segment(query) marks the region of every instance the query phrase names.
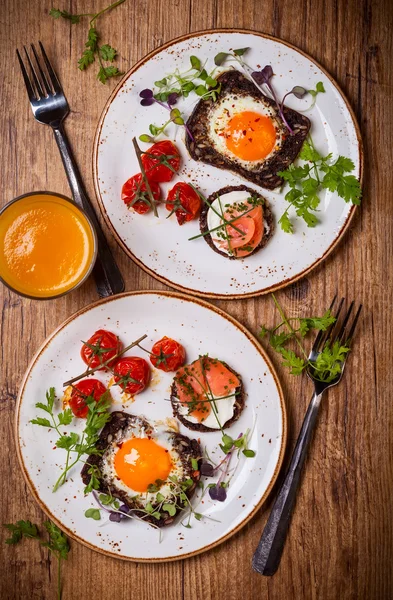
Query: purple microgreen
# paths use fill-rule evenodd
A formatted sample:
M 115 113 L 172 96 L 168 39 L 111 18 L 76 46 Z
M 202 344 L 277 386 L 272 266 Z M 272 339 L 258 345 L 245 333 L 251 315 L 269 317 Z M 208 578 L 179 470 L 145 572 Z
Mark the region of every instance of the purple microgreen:
M 147 88 L 140 92 L 139 96 L 144 99 L 152 99 L 154 95 L 152 90 Z
M 140 101 L 140 104 L 145 107 L 147 106 L 151 106 L 152 105 L 156 102 L 154 98 L 145 98 Z
M 209 495 L 212 500 L 216 500 L 220 502 L 224 502 L 227 498 L 227 494 L 225 488 L 218 484 L 214 486 L 209 488 Z
M 296 95 L 295 96 L 296 98 L 301 99 L 307 94 L 309 93 L 308 90 L 301 86 L 294 86 L 292 90 L 286 94 L 286 96 L 290 94 Z M 284 98 L 283 101 L 284 103 Z
M 202 476 L 209 477 L 213 476 L 215 468 L 214 470 L 214 467 L 210 463 L 203 461 L 201 465 L 200 471 Z
M 179 94 L 176 92 L 172 92 L 168 97 L 167 102 L 169 106 L 172 106 L 176 104 L 179 97 Z
M 290 134 L 292 135 L 293 131 L 286 119 L 283 110 L 283 105 L 279 101 L 275 91 L 270 81 L 274 74 L 271 65 L 266 65 L 262 70 L 258 71 L 254 71 L 251 75 L 255 83 L 259 86 L 266 85 L 270 92 L 275 102 L 281 117 Z

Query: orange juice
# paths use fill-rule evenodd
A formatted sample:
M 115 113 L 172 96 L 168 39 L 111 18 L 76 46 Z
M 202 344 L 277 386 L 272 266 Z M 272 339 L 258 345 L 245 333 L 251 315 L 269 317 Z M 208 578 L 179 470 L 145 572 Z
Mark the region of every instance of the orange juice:
M 10 203 L 0 214 L 0 276 L 4 282 L 16 291 L 24 295 L 36 298 L 49 298 L 63 294 L 75 287 L 86 277 L 94 262 L 96 247 L 95 235 L 89 221 L 81 210 L 72 202 L 63 197 L 48 193 L 39 193 L 24 196 Z

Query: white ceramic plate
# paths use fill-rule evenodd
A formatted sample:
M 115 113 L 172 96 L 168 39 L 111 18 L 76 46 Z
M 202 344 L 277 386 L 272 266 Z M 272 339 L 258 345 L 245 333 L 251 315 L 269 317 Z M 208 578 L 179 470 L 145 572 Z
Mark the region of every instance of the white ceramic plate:
M 282 461 L 286 436 L 286 417 L 282 391 L 270 362 L 261 347 L 241 324 L 218 309 L 203 302 L 170 292 L 134 292 L 98 302 L 71 317 L 46 340 L 29 367 L 20 390 L 17 412 L 17 446 L 22 469 L 36 499 L 48 515 L 70 535 L 91 548 L 115 557 L 139 561 L 161 561 L 182 558 L 204 551 L 222 542 L 242 527 L 259 508 L 272 487 Z M 84 497 L 79 465 L 73 469 L 70 480 L 55 493 L 51 490 L 59 474 L 59 466 L 64 464 L 64 450 L 53 449 L 57 434 L 28 422 L 37 415 L 47 416 L 35 407 L 35 402 L 44 400 L 46 390 L 53 385 L 60 396 L 64 380 L 83 372 L 84 366 L 79 354 L 82 339 L 86 339 L 98 328 L 105 328 L 119 335 L 126 345 L 146 333 L 145 347 L 150 348 L 153 342 L 167 334 L 184 344 L 190 361 L 207 352 L 228 362 L 243 378 L 247 395 L 246 406 L 240 418 L 227 432 L 236 437 L 248 428 L 254 428 L 248 446 L 257 452 L 255 458 L 242 458 L 232 480 L 225 503 L 213 503 L 207 495 L 197 510 L 220 521 L 193 521 L 191 530 L 182 527 L 179 521 L 163 530 L 163 538 L 160 544 L 157 531 L 144 523 L 133 521 L 119 524 L 92 520 L 84 517 L 85 510 L 95 505 L 91 496 Z M 135 402 L 125 407 L 128 412 L 145 416 L 152 421 L 171 416 L 171 404 L 167 402 L 172 376 L 155 369 L 151 386 L 136 398 Z M 221 457 L 221 451 L 216 449 L 220 439 L 219 433 L 195 434 L 182 426 L 181 432 L 192 437 L 199 437 L 209 452 Z M 116 410 L 122 409 L 120 398 L 114 393 Z M 96 373 L 96 377 L 107 382 L 108 375 Z M 138 349 L 131 354 L 147 356 Z
M 221 30 L 191 34 L 175 40 L 152 52 L 129 71 L 112 94 L 104 110 L 97 130 L 93 158 L 93 167 L 96 191 L 104 217 L 120 245 L 139 266 L 163 282 L 180 290 L 201 296 L 227 298 L 253 296 L 282 287 L 303 276 L 322 261 L 337 243 L 347 228 L 355 209 L 333 193 L 327 192 L 322 195 L 319 217 L 321 223 L 313 229 L 307 228 L 303 221 L 296 219 L 296 232 L 292 236 L 278 229 L 265 249 L 244 260 L 231 261 L 212 251 L 203 239 L 191 242 L 187 239 L 199 233 L 198 220 L 179 227 L 174 216 L 167 220 L 167 211 L 162 206 L 159 220 L 151 214 L 141 216 L 127 210 L 121 199 L 121 186 L 130 177 L 140 171 L 132 145 L 132 138 L 148 131 L 149 123 L 160 124 L 168 117 L 165 109 L 156 104 L 147 108 L 140 105 L 139 92 L 178 67 L 183 70 L 188 68 L 190 55 L 195 54 L 202 60 L 208 59 L 207 69 L 212 68 L 214 56 L 219 52 L 235 48 L 251 47 L 246 61 L 251 65 L 272 64 L 275 74 L 273 82 L 280 98 L 296 84 L 313 90 L 318 80 L 324 83 L 326 94 L 320 94 L 313 109 L 306 113 L 311 120 L 313 141 L 320 152 L 350 157 L 354 163 L 356 176 L 361 177 L 362 157 L 360 134 L 352 111 L 338 86 L 326 72 L 308 56 L 284 42 L 253 32 Z M 163 185 L 164 197 L 175 181 L 190 179 L 205 196 L 225 186 L 245 183 L 241 178 L 231 173 L 191 160 L 182 139 L 183 133 L 179 130 L 176 141 L 183 159 L 180 174 L 169 184 Z M 287 206 L 283 191 L 261 191 L 271 202 L 276 221 Z M 292 108 L 302 110 L 312 104 L 309 95 L 301 101 L 290 95 L 287 104 Z M 196 101 L 194 95 L 178 105 L 189 115 Z M 141 147 L 147 149 L 149 145 L 141 143 Z

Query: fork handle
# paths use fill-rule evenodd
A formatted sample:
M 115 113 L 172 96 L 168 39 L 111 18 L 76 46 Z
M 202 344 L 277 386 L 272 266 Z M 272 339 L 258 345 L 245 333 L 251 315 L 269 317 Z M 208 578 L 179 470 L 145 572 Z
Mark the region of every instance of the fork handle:
M 62 160 L 75 203 L 84 209 L 93 224 L 96 232 L 98 245 L 98 256 L 93 270 L 93 274 L 96 284 L 98 293 L 100 297 L 107 297 L 124 291 L 124 282 L 122 276 L 114 259 L 99 221 L 92 205 L 86 194 L 75 159 L 62 123 L 57 127 L 53 127 L 53 129 Z
M 287 473 L 279 491 L 258 545 L 253 557 L 252 564 L 254 571 L 266 576 L 273 576 L 279 566 L 287 535 L 292 511 L 295 503 L 297 491 L 299 486 L 302 469 L 317 419 L 322 395 L 314 393 L 306 413 Z

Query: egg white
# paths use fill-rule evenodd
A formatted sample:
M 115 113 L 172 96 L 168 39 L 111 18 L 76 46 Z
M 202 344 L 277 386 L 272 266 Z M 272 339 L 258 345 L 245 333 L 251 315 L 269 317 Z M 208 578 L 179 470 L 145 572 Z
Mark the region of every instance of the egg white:
M 216 401 L 212 407 L 210 412 L 206 418 L 202 421 L 200 421 L 194 416 L 188 413 L 188 409 L 187 404 L 179 403 L 179 407 L 178 410 L 180 414 L 185 416 L 187 420 L 193 423 L 201 423 L 206 426 L 215 429 L 219 429 L 218 421 L 222 426 L 233 417 L 234 413 L 236 399 L 236 395 L 235 393 L 229 397 L 223 396 L 224 397 L 211 395 Z
M 185 470 L 179 455 L 172 445 L 171 440 L 171 432 L 165 430 L 164 427 L 158 425 L 153 428 L 146 429 L 142 423 L 134 423 L 133 425 L 121 431 L 121 438 L 116 438 L 105 452 L 102 458 L 102 475 L 105 482 L 118 490 L 127 493 L 127 500 L 133 500 L 138 506 L 143 508 L 150 502 L 156 499 L 156 492 L 151 493 L 137 491 L 126 485 L 117 475 L 114 464 L 116 454 L 119 449 L 118 443 L 124 443 L 133 438 L 145 438 L 147 436 L 159 445 L 168 450 L 172 462 L 171 477 L 177 477 L 178 481 L 185 480 L 188 476 Z M 167 499 L 174 495 L 170 488 L 170 482 L 163 484 L 160 488 L 160 493 Z M 128 456 L 131 463 L 138 457 L 131 451 Z
M 241 96 L 234 94 L 226 94 L 218 99 L 212 106 L 208 116 L 208 135 L 211 146 L 223 156 L 235 162 L 248 170 L 253 171 L 260 169 L 263 164 L 276 153 L 280 150 L 283 140 L 284 129 L 282 124 L 277 118 L 274 108 L 264 103 L 262 99 L 258 100 L 249 96 Z M 263 158 L 253 161 L 249 161 L 241 159 L 231 152 L 227 147 L 225 137 L 223 134 L 233 116 L 244 111 L 252 111 L 271 119 L 276 131 L 276 143 L 270 154 Z

